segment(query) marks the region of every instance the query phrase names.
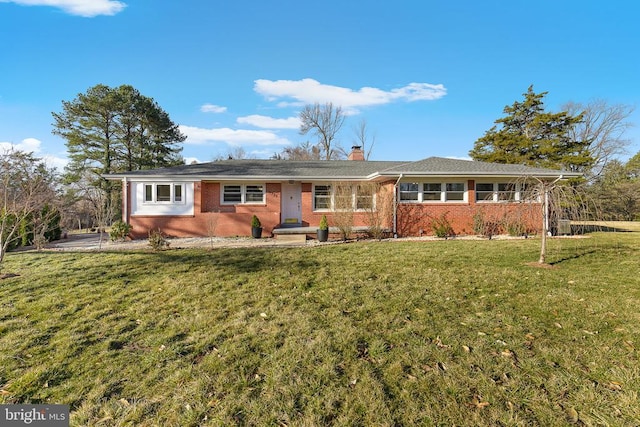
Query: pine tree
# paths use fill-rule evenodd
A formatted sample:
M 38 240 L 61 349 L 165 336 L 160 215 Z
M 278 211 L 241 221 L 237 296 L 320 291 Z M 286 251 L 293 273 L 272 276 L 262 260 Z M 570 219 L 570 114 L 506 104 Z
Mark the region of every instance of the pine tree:
M 535 93 L 531 85 L 521 102 L 515 102 L 510 106 L 506 106 L 503 111 L 507 115 L 495 121 L 495 125 L 474 143 L 474 147 L 468 154 L 475 160 L 560 169 L 575 172 L 582 172 L 590 167 L 594 160 L 589 151 L 589 142 L 572 139 L 570 130 L 583 119 L 581 115 L 571 116 L 567 112 L 551 113 L 545 111 L 543 99 L 547 92 Z

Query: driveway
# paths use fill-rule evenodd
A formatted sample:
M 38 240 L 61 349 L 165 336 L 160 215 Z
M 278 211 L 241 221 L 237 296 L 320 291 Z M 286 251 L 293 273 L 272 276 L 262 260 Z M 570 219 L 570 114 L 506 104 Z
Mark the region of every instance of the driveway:
M 50 250 L 73 251 L 121 250 L 131 250 L 150 249 L 148 241 L 145 239 L 121 242 L 111 242 L 107 233 L 102 235 L 102 242 L 98 233 L 82 233 L 78 234 L 69 234 L 67 238 L 51 242 L 45 246 Z M 313 244 L 314 241 L 309 241 L 305 243 L 293 244 L 289 242 L 279 242 L 273 238 L 267 238 L 255 239 L 248 237 L 242 237 L 228 238 L 214 237 L 210 238 L 204 237 L 190 238 L 168 238 L 169 248 L 192 248 L 196 247 L 207 248 L 234 247 L 258 247 L 281 246 L 303 246 L 309 244 Z

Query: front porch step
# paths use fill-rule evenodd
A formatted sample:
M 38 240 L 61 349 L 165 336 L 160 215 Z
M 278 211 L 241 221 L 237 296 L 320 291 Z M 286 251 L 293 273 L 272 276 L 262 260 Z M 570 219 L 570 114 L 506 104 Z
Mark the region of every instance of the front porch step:
M 275 234 L 277 242 L 296 243 L 305 243 L 306 241 L 306 234 Z

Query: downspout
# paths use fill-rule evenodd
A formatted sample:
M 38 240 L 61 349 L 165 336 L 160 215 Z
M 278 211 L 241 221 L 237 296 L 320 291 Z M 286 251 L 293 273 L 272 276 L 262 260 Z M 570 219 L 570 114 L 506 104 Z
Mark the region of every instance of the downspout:
M 398 192 L 397 188 L 400 181 L 403 177 L 403 174 L 401 173 L 398 178 L 394 185 L 393 207 L 393 237 L 397 239 L 397 218 Z
M 128 202 L 128 185 L 127 178 L 123 177 L 122 181 L 123 203 L 123 222 L 127 223 L 128 225 L 129 221 Z
M 549 204 L 549 198 L 548 193 L 550 188 L 563 178 L 563 175 L 561 175 L 553 181 L 549 186 L 550 187 L 545 187 L 544 195 L 544 224 L 545 232 L 549 231 L 550 220 L 549 215 L 550 217 Z

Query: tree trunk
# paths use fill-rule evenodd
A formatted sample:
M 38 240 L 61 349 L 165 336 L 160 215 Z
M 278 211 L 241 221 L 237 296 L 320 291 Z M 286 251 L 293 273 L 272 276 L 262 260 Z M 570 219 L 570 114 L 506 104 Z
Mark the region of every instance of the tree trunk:
M 549 202 L 548 189 L 544 185 L 540 185 L 543 191 L 543 220 L 542 229 L 541 244 L 540 255 L 538 263 L 543 264 L 546 262 L 546 254 L 547 238 L 549 227 Z

